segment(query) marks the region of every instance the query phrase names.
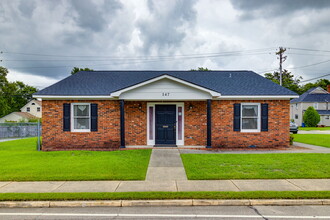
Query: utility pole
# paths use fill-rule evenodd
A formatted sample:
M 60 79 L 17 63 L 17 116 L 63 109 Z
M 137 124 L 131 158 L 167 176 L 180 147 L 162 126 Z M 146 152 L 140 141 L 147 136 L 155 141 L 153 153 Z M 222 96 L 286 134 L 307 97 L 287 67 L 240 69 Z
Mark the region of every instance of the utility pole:
M 280 51 L 276 52 L 276 55 L 280 56 L 277 58 L 281 61 L 279 61 L 280 79 L 280 84 L 282 87 L 282 65 L 285 60 L 286 60 L 287 56 L 283 56 L 283 55 L 286 50 L 286 48 L 280 47 L 279 46 L 279 50 Z

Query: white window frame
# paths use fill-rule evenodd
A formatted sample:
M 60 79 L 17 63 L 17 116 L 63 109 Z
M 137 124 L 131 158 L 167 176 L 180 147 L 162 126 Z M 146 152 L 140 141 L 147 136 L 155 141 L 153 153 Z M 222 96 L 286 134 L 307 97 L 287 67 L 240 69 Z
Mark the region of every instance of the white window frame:
M 240 126 L 241 126 L 240 128 L 241 132 L 260 132 L 261 130 L 261 104 L 259 103 L 241 103 L 240 122 Z M 242 122 L 243 120 L 243 113 L 242 115 L 243 110 L 243 106 L 247 106 L 245 105 L 256 105 L 258 106 L 258 110 L 257 125 L 257 129 L 244 129 L 242 128 L 243 124 Z
M 41 107 L 37 107 L 37 112 L 41 112 Z
M 91 126 L 91 107 L 90 103 L 71 103 L 71 131 L 74 132 L 90 132 Z M 88 118 L 89 120 L 88 119 L 89 125 L 89 129 L 75 129 L 74 126 L 74 106 L 78 106 L 81 105 L 88 105 L 89 107 L 89 114 Z
M 156 105 L 176 105 L 176 145 L 180 146 L 184 146 L 184 138 L 185 140 L 184 131 L 184 114 L 185 110 L 184 106 L 184 102 L 148 102 L 147 105 L 147 145 L 150 146 L 154 146 L 156 137 L 155 128 L 156 118 L 155 120 Z M 182 107 L 182 140 L 178 140 L 178 108 L 181 107 Z M 149 127 L 149 107 L 153 107 L 153 123 L 152 128 Z M 149 137 L 149 134 L 150 128 L 153 132 L 153 138 L 152 141 Z
M 30 112 L 31 110 L 30 106 L 29 108 L 28 106 L 26 109 L 27 112 Z
M 316 111 L 318 108 L 318 103 L 316 102 L 312 104 L 314 105 L 313 106 Z

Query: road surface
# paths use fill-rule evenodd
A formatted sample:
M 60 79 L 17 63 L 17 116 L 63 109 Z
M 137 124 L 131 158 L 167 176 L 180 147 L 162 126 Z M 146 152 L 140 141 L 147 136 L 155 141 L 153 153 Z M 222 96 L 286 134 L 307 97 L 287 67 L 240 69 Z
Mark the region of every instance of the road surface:
M 191 206 L 187 207 L 105 207 L 83 208 L 0 208 L 0 219 L 52 219 L 181 219 L 239 219 L 258 219 L 256 220 L 265 219 L 330 219 L 330 206 L 255 206 L 251 207 L 245 206 Z

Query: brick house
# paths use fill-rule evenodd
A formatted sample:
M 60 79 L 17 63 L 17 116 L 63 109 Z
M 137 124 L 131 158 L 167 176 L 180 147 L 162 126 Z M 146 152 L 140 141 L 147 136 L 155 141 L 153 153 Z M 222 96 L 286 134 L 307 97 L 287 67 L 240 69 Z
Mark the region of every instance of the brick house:
M 95 71 L 90 72 L 79 72 L 34 94 L 35 98 L 42 99 L 43 137 L 43 150 L 108 150 L 121 147 L 149 147 L 166 146 L 189 147 L 248 147 L 252 145 L 259 147 L 281 147 L 289 145 L 290 99 L 298 97 L 295 93 L 274 83 L 251 71 Z

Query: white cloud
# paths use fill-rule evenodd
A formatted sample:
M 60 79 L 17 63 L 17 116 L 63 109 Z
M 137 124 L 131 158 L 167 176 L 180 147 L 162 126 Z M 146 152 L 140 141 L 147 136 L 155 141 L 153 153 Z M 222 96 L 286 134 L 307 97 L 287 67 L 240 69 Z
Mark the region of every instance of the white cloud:
M 275 55 L 276 48 L 280 46 L 329 50 L 330 26 L 330 1 L 317 0 L 312 2 L 303 0 L 304 4 L 295 0 L 289 2 L 282 0 L 269 2 L 257 0 L 246 1 L 188 0 L 155 1 L 149 0 L 74 0 L 68 1 L 32 0 L 27 3 L 17 0 L 1 0 L 0 5 L 0 28 L 2 32 L 0 39 L 2 51 L 26 53 L 63 55 L 58 57 L 23 55 L 7 53 L 0 55 L 0 59 L 4 60 L 1 64 L 10 70 L 10 80 L 20 80 L 32 85 L 43 87 L 69 75 L 74 66 L 91 68 L 95 70 L 148 69 L 188 70 L 202 66 L 212 69 L 249 69 L 257 72 L 278 68 L 278 61 Z M 159 62 L 123 59 L 115 60 L 110 57 L 139 57 L 192 54 L 219 53 L 229 51 L 238 51 L 265 48 L 273 47 L 260 53 L 252 52 L 248 55 L 211 57 L 200 59 L 175 59 Z M 330 53 L 287 50 L 288 59 L 284 64 L 284 68 L 294 68 L 330 59 Z M 291 70 L 296 76 L 302 75 L 305 80 L 327 72 L 323 70 L 330 69 L 330 62 L 311 67 Z

